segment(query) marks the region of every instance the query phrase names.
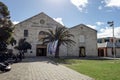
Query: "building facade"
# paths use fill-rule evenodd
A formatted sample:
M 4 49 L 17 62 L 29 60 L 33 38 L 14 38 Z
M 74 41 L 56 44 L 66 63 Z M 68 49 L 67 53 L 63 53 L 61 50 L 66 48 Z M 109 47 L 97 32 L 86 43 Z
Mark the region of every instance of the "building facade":
M 30 18 L 15 25 L 14 36 L 13 34 L 14 38 L 18 41 L 17 42 L 21 39 L 26 38 L 26 39 L 30 44 L 31 42 L 32 48 L 33 49 L 29 50 L 33 52 L 31 54 L 29 51 L 24 55 L 29 56 L 54 56 L 54 54 L 48 54 L 47 51 L 47 45 L 42 45 L 42 41 L 41 38 L 45 36 L 41 31 L 47 31 L 49 29 L 55 30 L 56 27 L 64 27 L 64 26 L 57 22 L 53 19 L 44 13 L 43 12 Z M 82 24 L 75 26 L 71 28 L 69 28 L 67 29 L 71 32 L 70 33 L 74 35 L 74 38 L 70 38 L 76 42 L 77 43 L 73 46 L 69 47 L 70 46 L 65 46 L 61 45 L 60 48 L 60 56 L 97 56 L 97 31 L 93 29 L 92 29 L 87 26 L 83 24 Z M 14 50 L 14 53 L 16 53 L 16 50 Z
M 115 43 L 113 46 L 113 38 L 111 37 L 106 37 L 104 38 L 100 38 L 96 41 L 98 41 L 98 56 L 103 57 L 113 57 L 115 54 L 116 57 L 120 57 L 120 38 L 114 38 L 114 43 Z M 114 45 L 115 45 L 115 46 L 114 47 Z

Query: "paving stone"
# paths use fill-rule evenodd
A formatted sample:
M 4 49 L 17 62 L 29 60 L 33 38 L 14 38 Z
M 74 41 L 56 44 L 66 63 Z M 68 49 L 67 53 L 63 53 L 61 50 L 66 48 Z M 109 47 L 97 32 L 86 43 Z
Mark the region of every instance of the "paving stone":
M 54 62 L 49 59 L 45 57 L 38 57 L 34 58 L 27 58 L 22 61 L 24 62 L 16 63 L 11 65 L 12 67 L 11 71 L 3 73 L 0 73 L 0 80 L 94 80 L 94 79 L 79 73 L 64 66 L 59 64 L 55 64 Z

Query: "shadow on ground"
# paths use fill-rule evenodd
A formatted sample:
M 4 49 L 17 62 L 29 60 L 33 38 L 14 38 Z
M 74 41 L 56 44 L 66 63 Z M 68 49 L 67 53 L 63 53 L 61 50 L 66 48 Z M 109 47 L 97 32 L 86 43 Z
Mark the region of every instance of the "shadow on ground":
M 28 57 L 24 59 L 19 63 L 23 63 L 36 62 L 41 62 L 50 63 L 55 65 L 59 65 L 59 64 L 55 62 L 49 57 L 29 57 L 28 59 Z

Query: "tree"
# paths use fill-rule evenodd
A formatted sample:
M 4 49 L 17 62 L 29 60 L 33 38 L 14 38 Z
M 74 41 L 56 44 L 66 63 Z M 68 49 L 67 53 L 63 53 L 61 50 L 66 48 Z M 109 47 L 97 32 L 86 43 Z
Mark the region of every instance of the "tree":
M 0 51 L 5 51 L 7 48 L 7 44 L 9 44 L 12 38 L 12 33 L 14 28 L 12 27 L 12 23 L 10 19 L 10 14 L 8 10 L 8 7 L 4 4 L 1 2 L 0 3 L 0 49 L 1 47 Z
M 21 60 L 23 56 L 24 58 L 24 53 L 28 51 L 27 50 L 32 48 L 31 44 L 27 42 L 25 38 L 24 39 L 20 39 L 18 43 L 18 46 L 15 47 L 15 49 L 19 50 L 20 56 Z
M 16 45 L 17 41 L 12 37 L 9 43 L 13 46 L 14 45 Z
M 42 32 L 47 36 L 43 38 L 43 44 L 56 41 L 57 40 L 58 40 L 58 44 L 57 45 L 55 54 L 55 58 L 59 58 L 59 49 L 61 45 L 67 46 L 65 45 L 67 45 L 71 46 L 75 44 L 75 42 L 74 41 L 70 39 L 70 37 L 74 37 L 74 35 L 70 34 L 70 33 L 67 28 L 63 27 L 56 27 L 55 31 L 51 30 L 53 29 L 48 29 L 48 32 L 44 31 Z

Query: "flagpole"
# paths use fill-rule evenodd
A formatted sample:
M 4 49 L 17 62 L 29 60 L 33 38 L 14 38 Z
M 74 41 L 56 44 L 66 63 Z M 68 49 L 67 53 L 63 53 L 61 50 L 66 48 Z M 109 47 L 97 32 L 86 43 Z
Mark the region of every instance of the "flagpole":
M 107 23 L 110 25 L 108 26 L 112 27 L 113 33 L 113 43 L 112 41 L 113 45 L 112 47 L 113 49 L 113 53 L 114 59 L 116 57 L 115 52 L 115 43 L 114 30 L 114 22 L 112 21 Z

